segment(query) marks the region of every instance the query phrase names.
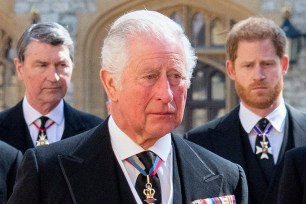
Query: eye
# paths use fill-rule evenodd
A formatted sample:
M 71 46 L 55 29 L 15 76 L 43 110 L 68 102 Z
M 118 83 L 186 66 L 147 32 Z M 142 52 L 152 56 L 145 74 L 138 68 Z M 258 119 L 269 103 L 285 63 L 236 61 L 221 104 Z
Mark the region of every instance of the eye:
M 145 79 L 152 80 L 157 79 L 159 77 L 155 74 L 150 74 L 144 77 L 147 78 Z
M 172 73 L 168 74 L 168 79 L 171 85 L 173 85 L 173 86 L 181 84 L 182 82 L 186 80 L 186 77 L 184 76 L 180 73 Z

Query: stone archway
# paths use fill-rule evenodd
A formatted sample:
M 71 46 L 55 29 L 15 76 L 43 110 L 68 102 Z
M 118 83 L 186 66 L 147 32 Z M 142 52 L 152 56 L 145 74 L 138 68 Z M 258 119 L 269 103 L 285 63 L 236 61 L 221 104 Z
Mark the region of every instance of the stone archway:
M 104 37 L 107 33 L 107 29 L 109 26 L 116 18 L 129 11 L 140 9 L 156 10 L 169 16 L 174 9 L 178 8 L 185 12 L 189 9 L 193 9 L 207 11 L 211 11 L 216 15 L 222 15 L 223 19 L 233 19 L 236 21 L 247 17 L 255 13 L 254 12 L 243 6 L 232 1 L 226 1 L 218 0 L 214 1 L 206 0 L 197 0 L 193 1 L 183 0 L 169 0 L 162 3 L 158 1 L 142 0 L 128 1 L 123 0 L 119 1 L 113 1 L 107 4 L 101 5 L 103 4 L 97 5 L 97 9 L 100 13 L 81 15 L 79 18 L 80 22 L 77 42 L 78 44 L 76 55 L 76 62 L 77 66 L 74 72 L 74 81 L 81 81 L 81 83 L 76 83 L 75 90 L 79 90 L 75 94 L 77 104 L 76 106 L 93 113 L 106 118 L 107 112 L 105 103 L 107 99 L 99 79 L 100 61 L 100 51 Z M 184 25 L 188 25 L 187 19 L 183 19 Z M 254 4 L 254 0 L 248 3 Z M 225 10 L 229 13 L 224 14 Z

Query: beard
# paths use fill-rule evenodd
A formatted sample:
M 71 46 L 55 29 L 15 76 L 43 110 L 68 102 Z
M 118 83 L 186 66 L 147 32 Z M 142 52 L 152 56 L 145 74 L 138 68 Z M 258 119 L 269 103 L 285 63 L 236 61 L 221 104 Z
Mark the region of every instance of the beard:
M 251 92 L 251 88 L 249 91 L 249 87 L 253 87 L 257 85 L 263 84 L 263 82 L 257 82 L 252 84 L 248 87 L 246 88 L 239 83 L 240 82 L 235 81 L 235 87 L 238 95 L 243 102 L 247 105 L 254 108 L 259 109 L 265 109 L 271 107 L 275 101 L 276 101 L 280 94 L 283 88 L 283 80 L 280 79 L 278 83 L 273 87 L 269 87 L 269 89 L 268 93 L 258 93 L 254 94 Z

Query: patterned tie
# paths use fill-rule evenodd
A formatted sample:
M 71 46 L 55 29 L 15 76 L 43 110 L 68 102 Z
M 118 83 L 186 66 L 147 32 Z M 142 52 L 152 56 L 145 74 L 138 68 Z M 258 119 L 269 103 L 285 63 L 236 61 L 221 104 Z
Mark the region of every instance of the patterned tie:
M 37 146 L 44 145 L 48 145 L 49 143 L 47 137 L 46 130 L 45 126 L 46 122 L 50 119 L 49 118 L 45 116 L 41 116 L 39 119 L 41 120 L 41 124 L 39 130 L 37 140 Z
M 140 173 L 137 178 L 136 182 L 135 187 L 143 203 L 153 203 L 157 204 L 161 203 L 161 188 L 159 179 L 157 174 L 150 176 L 147 177 Z M 144 170 L 148 175 L 150 170 L 153 166 L 156 156 L 153 152 L 149 151 L 145 151 L 136 155 L 146 168 Z M 148 199 L 148 196 L 145 196 L 144 190 L 148 190 L 148 183 L 149 183 L 153 186 L 149 186 L 149 189 L 151 188 L 155 190 L 154 198 L 157 200 L 152 200 Z
M 271 177 L 273 176 L 274 170 L 274 161 L 272 153 L 272 149 L 270 143 L 268 139 L 268 134 L 271 130 L 272 126 L 267 127 L 269 123 L 269 122 L 266 118 L 262 118 L 258 123 L 258 127 L 260 131 L 260 132 L 254 126 L 254 128 L 258 134 L 256 138 L 256 148 L 255 146 L 256 152 L 256 158 L 262 169 L 268 182 L 269 182 Z

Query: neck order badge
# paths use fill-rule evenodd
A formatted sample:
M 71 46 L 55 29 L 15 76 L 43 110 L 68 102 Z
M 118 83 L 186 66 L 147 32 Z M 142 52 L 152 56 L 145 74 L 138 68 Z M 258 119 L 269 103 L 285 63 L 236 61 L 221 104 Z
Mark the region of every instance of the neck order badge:
M 47 137 L 46 130 L 52 126 L 55 122 L 53 120 L 51 124 L 46 127 L 45 126 L 46 123 L 49 118 L 45 116 L 41 116 L 43 117 L 40 117 L 41 122 L 41 126 L 40 127 L 35 123 L 33 123 L 35 127 L 39 130 L 38 136 L 36 144 L 36 146 L 47 145 L 49 144 L 48 138 Z
M 162 161 L 157 155 L 153 163 L 153 165 L 148 165 L 147 162 L 143 161 L 143 155 L 141 159 L 139 154 L 136 156 L 138 156 L 140 160 L 144 165 L 146 169 L 144 170 L 138 165 L 132 157 L 130 157 L 126 160 L 130 163 L 139 171 L 141 175 L 138 176 L 135 187 L 137 191 L 137 182 L 138 182 L 145 177 L 146 181 L 144 184 L 139 184 L 143 187 L 140 188 L 143 189 L 142 192 L 145 197 L 144 201 L 148 204 L 154 204 L 157 200 L 157 202 L 161 203 L 161 197 L 160 184 L 158 187 L 156 184 L 157 171 L 162 162 Z M 143 152 L 145 153 L 139 153 L 141 154 L 148 154 L 148 152 Z M 141 199 L 144 196 L 140 195 L 139 195 Z M 156 192 L 158 196 L 156 198 Z M 151 152 L 149 152 L 153 154 L 155 153 Z M 139 177 L 141 177 L 143 178 L 139 178 Z M 146 159 L 149 160 L 151 159 Z

